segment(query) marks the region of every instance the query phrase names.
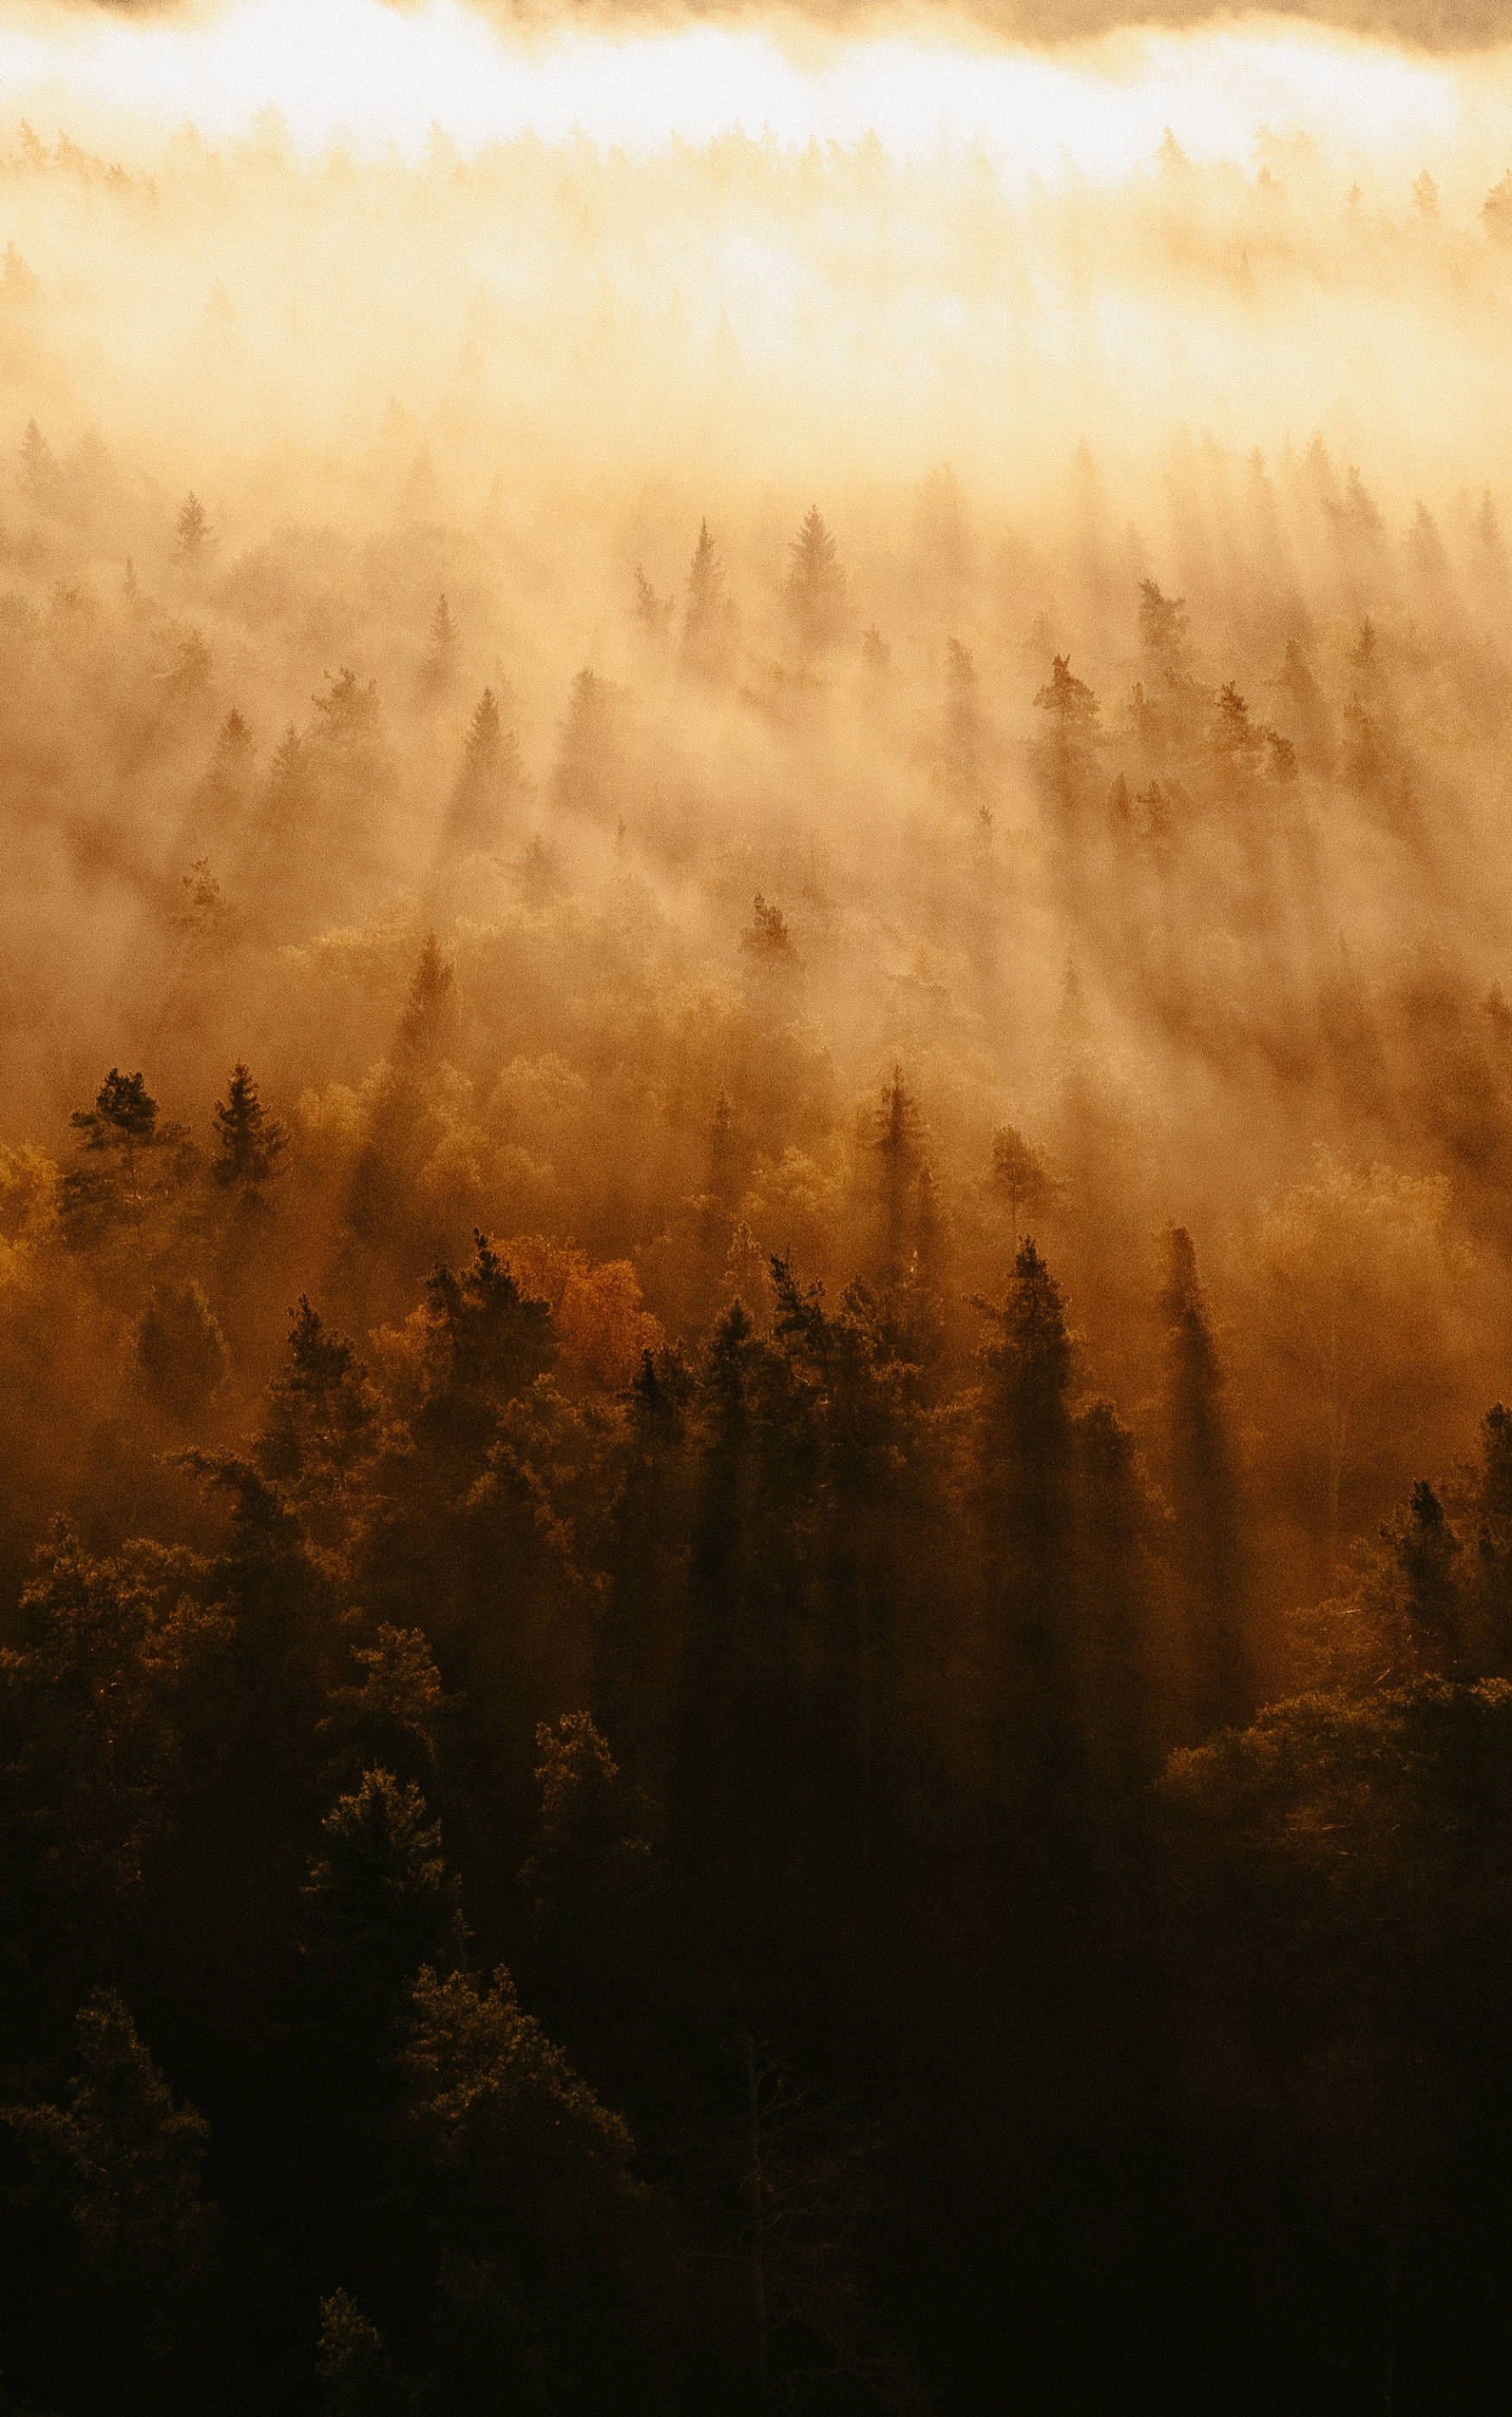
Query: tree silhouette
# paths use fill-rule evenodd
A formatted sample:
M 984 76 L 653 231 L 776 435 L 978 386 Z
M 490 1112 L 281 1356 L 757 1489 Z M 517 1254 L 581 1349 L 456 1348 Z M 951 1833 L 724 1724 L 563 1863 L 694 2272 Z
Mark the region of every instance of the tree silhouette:
M 683 661 L 688 668 L 706 677 L 717 676 L 728 668 L 733 640 L 733 610 L 725 591 L 723 571 L 706 520 L 701 522 L 699 540 L 690 564 L 685 609 L 682 644 Z
M 181 558 L 191 563 L 200 560 L 210 546 L 212 536 L 207 512 L 196 494 L 191 490 L 179 509 L 175 522 L 176 542 L 175 550 Z
M 1021 1217 L 1037 1222 L 1053 1207 L 1061 1188 L 1043 1152 L 1032 1146 L 1017 1129 L 1005 1126 L 993 1132 L 990 1180 L 992 1191 L 1008 1208 L 1013 1251 L 1017 1256 Z
M 147 1094 L 141 1072 L 127 1076 L 113 1067 L 102 1084 L 92 1111 L 73 1111 L 69 1122 L 86 1137 L 82 1147 L 88 1151 L 118 1155 L 122 1170 L 125 1198 L 133 1215 L 139 1215 L 142 1205 L 140 1176 L 142 1155 L 166 1135 L 159 1128 L 158 1102 Z
M 235 1188 L 244 1194 L 260 1192 L 280 1170 L 280 1162 L 290 1141 L 286 1127 L 267 1114 L 260 1099 L 256 1084 L 244 1062 L 238 1061 L 231 1073 L 226 1102 L 217 1103 L 214 1120 L 219 1154 L 214 1163 L 215 1178 L 225 1189 Z
M 833 641 L 840 632 L 844 616 L 845 578 L 838 559 L 837 543 L 815 505 L 809 508 L 797 537 L 789 545 L 789 564 L 784 593 L 788 611 L 805 648 L 817 648 Z
M 439 596 L 431 619 L 427 651 L 422 669 L 422 686 L 433 694 L 445 693 L 454 676 L 459 642 L 458 635 L 446 595 Z

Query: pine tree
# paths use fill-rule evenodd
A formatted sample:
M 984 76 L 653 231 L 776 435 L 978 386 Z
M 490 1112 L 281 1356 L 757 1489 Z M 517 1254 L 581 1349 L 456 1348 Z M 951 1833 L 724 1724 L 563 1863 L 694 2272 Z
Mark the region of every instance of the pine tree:
M 306 743 L 294 724 L 289 723 L 272 756 L 266 778 L 265 812 L 270 833 L 280 838 L 292 837 L 300 821 L 309 797 L 310 770 Z
M 703 521 L 689 570 L 683 626 L 682 655 L 685 667 L 706 677 L 717 677 L 727 670 L 732 650 L 733 613 L 724 588 L 724 575 L 706 521 Z
M 215 800 L 223 807 L 241 800 L 249 782 L 255 748 L 251 731 L 237 708 L 230 709 L 218 736 L 207 784 Z
M 1512 1677 L 1512 1412 L 1499 1402 L 1486 1415 L 1481 1428 L 1479 1466 L 1474 1473 L 1470 1507 L 1475 1532 L 1474 1558 L 1469 1590 L 1474 1610 L 1466 1640 L 1477 1671 L 1499 1677 Z
M 1053 659 L 1051 681 L 1036 692 L 1035 706 L 1049 716 L 1048 731 L 1036 747 L 1047 788 L 1063 810 L 1068 811 L 1076 802 L 1091 763 L 1097 737 L 1098 703 L 1091 689 L 1070 672 L 1068 657 L 1057 655 Z
M 1188 616 L 1184 599 L 1167 599 L 1155 582 L 1146 578 L 1140 583 L 1139 628 L 1142 646 L 1154 660 L 1159 672 L 1168 682 L 1180 679 L 1187 666 Z
M 205 1413 L 225 1382 L 230 1363 L 224 1337 L 204 1288 L 192 1278 L 155 1287 L 137 1331 L 137 1361 L 148 1394 L 172 1417 L 187 1427 Z
M 339 753 L 354 751 L 372 733 L 378 716 L 378 693 L 375 680 L 363 685 L 349 666 L 342 666 L 336 676 L 326 674 L 326 694 L 310 698 L 320 718 L 314 728 L 320 743 Z
M 1032 1146 L 1017 1129 L 1005 1126 L 992 1134 L 991 1192 L 1008 1208 L 1013 1253 L 1017 1256 L 1021 1217 L 1036 1224 L 1051 1211 L 1061 1189 L 1043 1152 Z
M 1141 1478 L 1133 1435 L 1108 1400 L 1096 1398 L 1073 1414 L 1076 1635 L 1073 1650 L 1081 1747 L 1092 1784 L 1111 1800 L 1124 1799 L 1154 1776 L 1162 1758 L 1152 1711 L 1150 1679 L 1153 1583 L 1151 1543 L 1157 1513 Z
M 740 946 L 745 952 L 764 966 L 796 966 L 798 960 L 785 919 L 777 904 L 768 902 L 758 891 L 755 895 L 752 923 L 742 933 Z
M 1176 1520 L 1172 1547 L 1183 1599 L 1189 1732 L 1194 1739 L 1248 1721 L 1255 1710 L 1256 1691 L 1248 1637 L 1248 1598 L 1238 1477 L 1223 1401 L 1225 1381 L 1198 1272 L 1195 1250 L 1187 1229 L 1172 1226 L 1167 1233 L 1167 1273 L 1158 1306 L 1164 1332 L 1165 1369 L 1163 1405 L 1169 1489 Z
M 839 562 L 836 541 L 815 506 L 810 507 L 797 537 L 789 545 L 789 566 L 784 592 L 787 608 L 803 647 L 813 650 L 833 642 L 840 633 L 844 616 L 845 578 Z
M 202 2196 L 202 2174 L 210 2128 L 192 2106 L 176 2105 L 121 1999 L 112 1990 L 97 1990 L 80 2010 L 75 2026 L 78 2069 L 65 2103 L 11 2105 L 0 2117 L 32 2164 L 19 2197 L 51 2248 L 53 2272 L 33 2313 L 52 2402 L 68 2407 L 98 2405 L 102 2381 L 108 2378 L 110 2405 L 188 2416 L 201 2402 L 219 2245 L 219 2219 Z
M 890 1083 L 884 1087 L 880 1108 L 873 1114 L 870 1145 L 880 1170 L 883 1234 L 881 1270 L 885 1283 L 900 1281 L 907 1266 L 909 1207 L 923 1158 L 924 1126 L 917 1106 L 904 1083 L 900 1067 L 895 1066 Z
M 1212 736 L 1213 748 L 1223 768 L 1236 772 L 1252 771 L 1266 737 L 1251 723 L 1247 704 L 1232 681 L 1226 682 L 1217 693 Z
M 664 642 L 675 611 L 675 598 L 659 596 L 646 576 L 642 566 L 638 564 L 635 570 L 636 589 L 635 616 L 647 638 L 658 645 Z
M 422 672 L 422 685 L 431 694 L 441 695 L 449 688 L 455 673 L 459 643 L 458 634 L 445 593 L 439 596 L 431 621 Z
M 408 1067 L 431 1060 L 439 1054 L 447 1035 L 454 1011 L 454 968 L 443 956 L 434 933 L 426 935 L 400 1019 L 395 1046 L 396 1060 Z
M 1392 1539 L 1398 1566 L 1405 1583 L 1407 1613 L 1425 1669 L 1450 1678 L 1461 1675 L 1462 1651 L 1459 1540 L 1432 1486 L 1425 1480 L 1414 1484 L 1407 1515 L 1399 1525 Z
M 1082 1884 L 1086 1801 L 1078 1687 L 1082 1612 L 1077 1595 L 1073 1545 L 1073 1423 L 1068 1401 L 1074 1355 L 1061 1290 L 1032 1239 L 1020 1246 L 1006 1295 L 983 1352 L 975 1495 L 988 1630 L 986 1718 L 1003 1793 L 1000 1849 L 1021 1872 L 1026 1920 L 1039 1947 L 1072 1924 Z
M 201 561 L 213 542 L 207 513 L 204 507 L 191 490 L 179 510 L 176 520 L 176 551 L 181 559 L 192 564 Z
M 460 1277 L 443 1264 L 426 1281 L 426 1299 L 432 1328 L 443 1355 L 433 1377 L 432 1399 L 447 1398 L 453 1405 L 474 1396 L 496 1406 L 515 1396 L 552 1364 L 556 1352 L 549 1304 L 525 1296 L 510 1269 L 481 1232 L 475 1232 L 475 1259 Z
M 517 734 L 512 726 L 507 728 L 499 701 L 491 688 L 485 688 L 474 711 L 466 742 L 462 766 L 452 798 L 449 821 L 451 838 L 461 844 L 483 845 L 500 837 L 501 817 L 509 805 L 524 794 L 527 788 Z
M 255 1450 L 259 1470 L 310 1516 L 345 1518 L 355 1507 L 355 1490 L 379 1444 L 379 1401 L 351 1342 L 327 1329 L 304 1294 L 291 1315 L 292 1323 L 285 1362 L 268 1389 L 268 1406 Z
M 614 810 L 618 778 L 618 748 L 619 693 L 606 681 L 586 667 L 574 679 L 560 734 L 558 756 L 552 778 L 552 793 L 558 804 L 604 818 Z
M 227 1102 L 217 1103 L 214 1118 L 219 1155 L 214 1164 L 215 1178 L 224 1189 L 234 1189 L 244 1197 L 258 1193 L 281 1171 L 280 1163 L 290 1142 L 287 1127 L 268 1115 L 260 1099 L 257 1087 L 245 1063 L 238 1061 L 231 1072 Z
M 19 450 L 18 488 L 34 505 L 43 506 L 54 500 L 61 483 L 61 474 L 50 447 L 34 418 L 28 421 Z
M 73 1112 L 69 1122 L 86 1137 L 82 1146 L 87 1153 L 107 1153 L 119 1160 L 119 1195 L 129 1218 L 139 1223 L 144 1204 L 143 1175 L 145 1154 L 180 1137 L 178 1128 L 159 1126 L 157 1102 L 146 1093 L 142 1073 L 127 1076 L 113 1067 L 103 1083 L 92 1110 Z M 98 1188 L 85 1172 L 65 1178 L 66 1205 L 77 1210 L 105 1205 L 97 1198 Z
M 441 1822 L 429 1822 L 425 1797 L 414 1783 L 401 1786 L 386 1769 L 365 1771 L 356 1789 L 341 1796 L 323 1818 L 323 1849 L 311 1859 L 305 1889 L 307 1933 L 323 1984 L 340 2000 L 340 2020 L 355 2028 L 368 2052 L 397 2011 L 400 1993 L 429 1964 L 454 1970 L 464 1959 L 459 1885 L 441 1850 Z

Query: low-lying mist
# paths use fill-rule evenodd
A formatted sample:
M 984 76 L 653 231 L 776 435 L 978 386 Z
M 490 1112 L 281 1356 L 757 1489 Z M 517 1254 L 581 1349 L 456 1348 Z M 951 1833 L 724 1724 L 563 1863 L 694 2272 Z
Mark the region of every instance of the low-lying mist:
M 275 0 L 236 11 L 34 18 L 0 55 L 0 98 L 37 91 L 0 145 L 0 2398 L 19 2417 L 974 2417 L 1493 2414 L 1510 2378 L 1512 1314 L 1512 70 L 1259 24 L 1001 54 L 900 19 L 852 47 L 790 23 L 494 39 L 482 11 L 389 10 L 302 8 L 258 114 L 232 69 Z M 707 134 L 678 80 L 696 56 L 783 99 L 777 130 Z M 454 128 L 420 138 L 438 61 L 467 59 Z
M 21 129 L 3 166 L 0 372 L 13 464 L 3 516 L 4 1104 L 8 1141 L 70 1166 L 69 1118 L 118 1065 L 200 1140 L 228 1066 L 244 1058 L 295 1131 L 297 1182 L 327 1206 L 281 1215 L 267 1306 L 355 1284 L 341 1185 L 381 1116 L 402 1003 L 428 934 L 454 973 L 452 1022 L 404 1117 L 413 1216 L 388 1290 L 483 1230 L 547 1232 L 631 1265 L 667 1331 L 693 1336 L 716 1304 L 730 1231 L 834 1284 L 869 1263 L 863 1124 L 898 1069 L 928 1130 L 947 1300 L 1000 1289 L 1011 1250 L 989 1189 L 994 1130 L 1021 1129 L 1060 1171 L 1040 1235 L 1069 1284 L 1090 1375 L 1137 1409 L 1157 1236 L 1188 1226 L 1231 1330 L 1253 1455 L 1275 1477 L 1281 1525 L 1319 1530 L 1324 1480 L 1292 1464 L 1332 1412 L 1272 1331 L 1298 1311 L 1277 1236 L 1289 1220 L 1405 1220 L 1417 1239 L 1352 1311 L 1350 1381 L 1391 1423 L 1343 1446 L 1345 1523 L 1370 1525 L 1415 1465 L 1451 1456 L 1498 1377 L 1512 1159 L 1507 1007 L 1504 324 L 1512 291 L 1512 187 L 1452 208 L 1411 159 L 1373 162 L 1370 187 L 1306 136 L 1258 139 L 1252 164 L 1193 165 L 1173 140 L 1123 184 L 1013 190 L 970 149 L 895 164 L 876 141 L 792 152 L 741 136 L 642 159 L 525 137 L 461 159 L 437 131 L 423 164 L 295 156 L 272 117 L 218 148 L 185 131 L 129 169 Z M 740 1149 L 718 1250 L 688 1254 L 721 1098 Z M 394 1302 L 371 1266 L 353 1300 L 367 1324 Z M 18 1175 L 14 1223 L 42 1213 Z

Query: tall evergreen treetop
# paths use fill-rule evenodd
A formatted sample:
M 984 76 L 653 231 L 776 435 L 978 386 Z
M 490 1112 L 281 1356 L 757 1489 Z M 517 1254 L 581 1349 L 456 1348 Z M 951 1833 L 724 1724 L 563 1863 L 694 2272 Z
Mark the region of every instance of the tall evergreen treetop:
M 196 562 L 204 556 L 213 539 L 206 509 L 192 490 L 186 498 L 177 515 L 175 525 L 177 554 L 186 561 Z
M 838 559 L 837 543 L 815 505 L 810 507 L 797 537 L 789 544 L 789 565 L 785 588 L 786 604 L 804 645 L 824 645 L 839 634 L 844 616 L 845 578 Z
M 244 1062 L 238 1061 L 231 1074 L 226 1102 L 217 1103 L 214 1121 L 219 1154 L 214 1167 L 216 1178 L 224 1188 L 235 1187 L 246 1193 L 258 1192 L 280 1171 L 280 1162 L 290 1141 L 286 1126 L 267 1114 L 260 1099 L 256 1084 Z
M 733 608 L 725 591 L 724 573 L 705 519 L 689 567 L 684 621 L 682 647 L 684 663 L 690 669 L 710 677 L 727 668 L 733 632 Z

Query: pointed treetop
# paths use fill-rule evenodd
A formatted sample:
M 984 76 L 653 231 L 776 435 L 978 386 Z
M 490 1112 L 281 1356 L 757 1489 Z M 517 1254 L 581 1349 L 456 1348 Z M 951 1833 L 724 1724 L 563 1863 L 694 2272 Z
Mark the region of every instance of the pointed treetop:
M 259 1098 L 257 1087 L 245 1063 L 238 1061 L 231 1075 L 226 1102 L 216 1104 L 214 1122 L 219 1152 L 214 1170 L 218 1181 L 224 1187 L 254 1193 L 280 1173 L 280 1163 L 290 1139 L 285 1126 L 268 1115 Z
M 176 520 L 176 550 L 182 558 L 192 561 L 202 556 L 211 540 L 212 534 L 206 509 L 191 490 L 180 509 Z

